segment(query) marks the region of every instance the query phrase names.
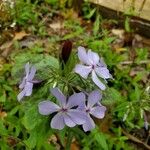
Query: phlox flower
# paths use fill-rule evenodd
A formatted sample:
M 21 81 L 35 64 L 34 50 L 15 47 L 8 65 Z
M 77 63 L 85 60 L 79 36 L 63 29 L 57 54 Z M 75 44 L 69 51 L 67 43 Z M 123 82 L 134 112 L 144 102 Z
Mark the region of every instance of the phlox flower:
M 82 64 L 77 64 L 74 70 L 75 72 L 85 79 L 87 79 L 88 76 L 91 72 L 92 76 L 92 79 L 95 84 L 102 90 L 105 90 L 106 86 L 99 80 L 98 76 L 105 80 L 109 78 L 112 78 L 111 74 L 110 74 L 108 69 L 107 68 L 106 64 L 100 59 L 98 54 L 94 52 L 93 52 L 90 50 L 89 49 L 87 53 L 85 49 L 85 48 L 80 46 L 79 48 L 78 46 L 78 54 L 79 60 L 80 60 Z
M 58 88 L 53 88 L 52 90 L 51 88 L 51 93 L 55 96 L 58 102 L 58 105 L 51 101 L 47 100 L 40 102 L 38 106 L 39 112 L 40 114 L 45 115 L 49 115 L 55 112 L 57 112 L 57 113 L 52 119 L 50 124 L 52 128 L 61 130 L 62 129 L 66 126 L 65 125 L 69 127 L 73 127 L 76 125 L 81 125 L 85 123 L 87 118 L 87 116 L 85 112 L 81 111 L 80 110 L 75 108 L 77 106 L 83 101 L 85 101 L 85 96 L 82 92 L 78 93 L 76 93 L 72 95 L 68 98 L 65 96 L 63 94 Z
M 95 124 L 92 118 L 90 117 L 93 116 L 97 118 L 102 119 L 104 117 L 106 109 L 106 107 L 101 105 L 102 104 L 98 101 L 101 100 L 102 96 L 98 90 L 95 90 L 91 92 L 88 97 L 87 101 L 86 101 L 79 106 L 78 109 L 83 111 L 86 112 L 86 113 L 88 117 L 87 121 L 82 125 L 84 131 L 86 132 L 92 130 L 94 127 L 95 129 Z
M 19 87 L 22 91 L 19 93 L 17 97 L 18 101 L 22 101 L 20 100 L 25 96 L 30 96 L 32 93 L 33 83 L 38 83 L 38 81 L 34 80 L 33 79 L 35 75 L 36 71 L 36 69 L 33 65 L 32 68 L 29 63 L 30 62 L 26 63 L 25 68 L 25 77 L 23 77 L 23 79 L 20 85 L 19 86 Z

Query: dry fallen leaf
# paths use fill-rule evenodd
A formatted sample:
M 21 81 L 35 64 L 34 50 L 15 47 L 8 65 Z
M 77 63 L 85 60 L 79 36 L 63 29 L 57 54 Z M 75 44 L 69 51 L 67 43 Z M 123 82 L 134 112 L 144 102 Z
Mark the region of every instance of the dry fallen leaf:
M 7 47 L 4 49 L 3 50 L 1 54 L 2 57 L 6 58 L 10 53 L 12 49 L 13 41 L 10 41 L 10 43 L 8 43 Z
M 103 120 L 100 120 L 96 118 L 95 119 L 96 123 L 98 126 L 100 130 L 101 131 L 105 133 L 110 133 L 110 131 L 109 130 L 112 125 L 112 116 L 109 115 L 111 114 L 107 114 L 104 119 L 103 117 Z
M 0 118 L 2 118 L 2 119 L 6 117 L 7 115 L 7 113 L 3 111 L 1 112 L 0 110 Z
M 80 148 L 77 142 L 73 142 L 71 145 L 71 148 L 69 149 L 74 150 L 80 150 Z
M 17 40 L 20 40 L 29 35 L 31 35 L 25 32 L 26 31 L 22 31 L 20 32 L 16 32 L 13 39 L 10 41 L 5 43 L 0 47 L 0 51 L 2 51 L 1 54 L 1 56 L 6 57 L 8 56 L 12 49 L 13 42 Z
M 116 49 L 116 52 L 119 52 L 117 53 L 127 51 L 127 48 L 122 47 L 123 48 L 121 48 Z
M 132 77 L 136 76 L 139 72 L 141 72 L 145 70 L 144 68 L 137 66 L 139 67 L 135 67 L 131 69 L 129 75 Z
M 14 147 L 19 141 L 12 136 L 11 136 L 7 138 L 7 142 L 9 146 L 10 145 L 12 147 Z
M 13 40 L 20 40 L 24 38 L 26 36 L 31 35 L 25 32 L 26 31 L 22 31 L 20 32 L 16 32 L 14 37 Z
M 120 38 L 120 39 L 124 39 L 124 36 L 125 30 L 121 29 L 112 29 L 112 31 L 111 31 L 113 35 L 114 35 Z
M 60 144 L 59 144 L 57 136 L 53 134 L 52 136 L 51 134 L 51 136 L 48 140 L 49 145 L 51 143 L 55 145 L 56 150 L 60 150 L 61 148 Z
M 0 51 L 4 51 L 2 50 L 7 49 L 12 45 L 13 42 L 11 41 L 9 41 L 5 43 L 1 46 L 0 47 Z
M 61 23 L 63 22 L 55 22 L 57 23 L 53 23 L 49 25 L 53 30 L 59 30 L 65 26 Z

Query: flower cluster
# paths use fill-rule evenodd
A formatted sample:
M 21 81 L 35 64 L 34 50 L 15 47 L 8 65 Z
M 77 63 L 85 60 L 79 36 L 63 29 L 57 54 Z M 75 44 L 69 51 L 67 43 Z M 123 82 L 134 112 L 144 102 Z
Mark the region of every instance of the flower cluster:
M 101 119 L 105 116 L 106 107 L 101 104 L 100 101 L 102 98 L 102 96 L 99 90 L 95 90 L 88 94 L 89 93 L 83 92 L 75 93 L 69 97 L 67 97 L 61 92 L 59 88 L 52 88 L 51 90 L 51 94 L 57 99 L 57 103 L 55 103 L 50 100 L 45 100 L 39 103 L 38 106 L 39 113 L 42 115 L 46 115 L 55 114 L 50 123 L 51 128 L 62 130 L 65 126 L 72 127 L 73 127 L 77 125 L 82 125 L 84 131 L 86 132 L 91 130 L 95 128 L 95 124 L 92 118 L 93 117 Z M 86 52 L 85 48 L 80 46 L 78 49 L 78 57 L 82 64 L 77 64 L 75 67 L 74 72 L 78 74 L 85 79 L 87 79 L 90 74 L 92 75 L 92 79 L 95 84 L 102 90 L 105 90 L 106 86 L 105 85 L 98 77 L 102 78 L 104 82 L 107 78 L 112 78 L 111 74 L 109 72 L 105 63 L 99 58 L 98 54 L 89 50 Z M 25 66 L 25 72 L 26 74 L 22 82 L 19 86 L 19 87 L 22 91 L 19 93 L 18 97 L 18 101 L 22 101 L 20 100 L 25 96 L 30 96 L 32 93 L 33 84 L 40 82 L 36 80 L 34 80 L 34 78 L 36 71 L 35 67 L 30 65 L 28 62 Z
M 85 132 L 90 130 L 94 128 L 95 127 L 95 123 L 94 122 L 90 116 L 91 115 L 97 118 L 103 118 L 106 110 L 106 108 L 99 103 L 98 103 L 102 96 L 101 96 L 100 92 L 96 90 L 89 94 L 87 101 L 86 99 L 86 95 L 82 92 L 73 94 L 68 98 L 65 96 L 63 94 L 58 88 L 53 88 L 51 91 L 52 95 L 53 95 L 57 98 L 58 104 L 58 105 L 54 103 L 51 101 L 47 100 L 40 102 L 38 106 L 40 114 L 45 115 L 49 115 L 55 112 L 57 112 L 57 114 L 52 118 L 51 123 L 51 128 L 58 129 L 60 130 L 64 128 L 65 125 L 69 127 L 73 127 L 77 125 L 82 125 Z

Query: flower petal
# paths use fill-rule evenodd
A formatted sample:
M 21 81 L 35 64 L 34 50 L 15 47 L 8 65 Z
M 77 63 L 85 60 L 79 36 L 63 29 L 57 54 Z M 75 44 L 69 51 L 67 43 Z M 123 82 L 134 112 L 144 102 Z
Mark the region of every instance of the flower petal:
M 74 71 L 81 76 L 86 79 L 87 79 L 87 78 L 89 74 L 92 70 L 91 66 L 86 66 L 79 64 L 78 63 L 75 67 Z
M 76 93 L 70 96 L 68 100 L 67 105 L 69 108 L 73 108 L 72 107 L 80 105 L 81 103 L 85 101 L 85 94 L 81 92 L 80 93 Z
M 23 89 L 26 83 L 26 79 L 24 77 L 20 85 L 19 86 L 20 89 Z
M 28 82 L 27 81 L 24 89 L 26 93 L 25 92 L 25 96 L 30 96 L 32 93 L 33 83 Z
M 91 107 L 90 108 L 94 106 L 102 97 L 101 92 L 100 94 L 99 90 L 95 90 L 91 92 L 88 97 L 87 107 Z
M 36 72 L 36 68 L 33 66 L 32 65 L 30 72 L 28 76 L 28 81 L 32 80 L 34 77 Z
M 64 128 L 65 124 L 64 119 L 62 113 L 58 113 L 52 118 L 51 123 L 51 128 L 58 129 L 60 130 Z
M 90 65 L 90 63 L 88 59 L 88 58 L 85 48 L 81 46 L 79 46 L 78 49 L 78 56 L 81 62 L 85 64 Z
M 59 110 L 61 108 L 59 106 L 54 103 L 50 101 L 46 100 L 47 101 L 43 101 L 38 104 L 38 109 L 40 114 L 43 115 L 48 115 Z
M 100 106 L 101 108 L 102 105 L 99 101 L 96 105 L 96 106 Z
M 25 90 L 22 90 L 18 95 L 17 97 L 18 101 L 22 101 L 21 100 L 25 95 Z
M 65 124 L 69 127 L 74 127 L 76 124 L 77 123 L 73 122 L 70 116 L 66 114 L 63 114 Z
M 86 106 L 85 102 L 81 102 L 77 109 L 81 111 L 85 111 L 86 110 Z
M 104 106 L 99 107 L 101 106 L 95 106 L 97 107 L 93 107 L 90 112 L 90 114 L 91 114 L 95 117 L 101 119 L 102 117 L 103 119 L 105 115 L 106 107 Z
M 92 71 L 92 79 L 93 81 L 101 90 L 105 90 L 106 88 L 106 86 L 100 81 L 95 73 L 95 71 Z
M 28 76 L 30 67 L 30 65 L 28 61 L 25 65 L 25 70 L 26 76 Z
M 88 117 L 88 121 L 87 119 L 86 123 L 84 123 L 82 127 L 84 128 L 82 129 L 86 132 L 92 130 L 94 127 L 95 129 L 95 124 L 93 120 L 89 115 Z
M 32 82 L 30 83 L 37 84 L 42 82 L 42 80 L 33 80 L 29 82 Z
M 100 59 L 98 54 L 94 52 L 93 52 L 90 50 L 88 50 L 87 56 L 88 54 L 88 59 L 92 65 L 97 65 L 98 64 Z
M 102 78 L 105 79 L 112 78 L 111 74 L 110 74 L 108 69 L 105 67 L 99 67 L 95 68 L 95 72 Z
M 100 60 L 98 64 L 99 67 L 106 67 L 107 69 L 107 66 L 104 61 L 103 58 L 100 58 Z
M 72 109 L 68 110 L 68 113 L 67 113 L 71 118 L 73 121 L 74 122 L 79 125 L 81 125 L 85 123 L 87 119 L 87 117 L 86 113 L 76 109 Z
M 61 106 L 66 106 L 66 98 L 61 91 L 57 88 L 52 88 L 51 91 L 52 94 L 56 97 L 58 101 Z

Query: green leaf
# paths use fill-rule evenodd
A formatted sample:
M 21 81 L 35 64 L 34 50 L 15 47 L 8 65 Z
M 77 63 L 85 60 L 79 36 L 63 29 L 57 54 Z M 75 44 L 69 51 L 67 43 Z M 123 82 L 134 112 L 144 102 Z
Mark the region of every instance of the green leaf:
M 7 135 L 7 131 L 4 125 L 2 120 L 0 120 L 0 135 Z
M 52 5 L 56 5 L 57 2 L 58 4 L 58 0 L 46 0 L 44 1 Z
M 2 142 L 0 139 L 0 149 L 3 150 L 11 150 L 7 143 L 7 141 L 6 143 L 3 139 Z
M 130 24 L 130 20 L 129 17 L 126 17 L 125 22 L 125 29 L 127 32 L 131 32 Z
M 59 130 L 59 135 L 60 141 L 63 146 L 65 146 L 65 136 L 67 132 L 67 130 L 65 130 L 69 128 L 65 128 L 66 129 L 64 129 L 60 131 Z
M 40 116 L 39 111 L 38 113 L 37 105 L 33 106 L 32 104 L 29 108 L 28 107 L 23 118 L 22 119 L 22 123 L 25 127 L 27 130 L 31 130 L 35 128 L 37 124 L 40 124 L 38 123 L 42 121 L 41 120 L 39 116 Z
M 93 130 L 94 137 L 95 139 L 98 143 L 103 149 L 104 150 L 108 150 L 108 145 L 107 144 L 105 135 L 103 133 L 99 132 L 95 129 L 96 130 Z
M 44 56 L 42 60 L 41 60 L 37 63 L 35 65 L 37 69 L 40 69 L 49 67 L 53 67 L 58 69 L 59 68 L 59 64 L 58 59 L 55 58 L 51 56 L 45 55 L 47 56 Z
M 65 40 L 77 37 L 81 34 L 82 34 L 84 30 L 82 28 L 78 30 L 69 34 L 67 34 L 61 39 L 64 40 Z
M 54 133 L 54 132 L 50 127 L 50 120 L 46 118 L 45 117 L 44 115 L 43 118 L 40 124 L 39 122 L 38 125 L 29 133 L 34 132 L 36 133 L 36 145 L 35 149 L 40 150 L 50 150 L 48 149 L 52 150 L 54 149 L 53 145 L 48 142 L 51 138 L 52 140 L 52 137 L 51 137 Z
M 104 93 L 103 100 L 103 104 L 108 105 L 116 103 L 125 99 L 121 96 L 120 92 L 113 88 L 107 88 L 106 92 Z
M 76 58 L 74 57 L 77 56 L 73 53 L 71 53 L 71 54 L 68 61 L 67 62 L 65 66 L 63 71 L 65 75 L 68 75 L 71 71 L 72 73 L 72 71 L 74 68 L 77 62 Z
M 30 52 L 26 53 L 24 53 L 16 56 L 14 60 L 15 62 L 15 63 L 14 67 L 13 67 L 11 72 L 13 77 L 15 81 L 15 82 L 19 82 L 24 73 L 24 67 L 27 62 L 29 62 L 36 67 L 37 71 L 36 75 L 40 74 L 41 72 L 44 73 L 44 71 L 47 72 L 47 70 L 53 68 L 51 67 L 56 68 L 58 69 L 59 67 L 59 63 L 58 59 L 57 59 L 53 57 L 48 55 L 38 54 L 33 54 Z M 44 74 L 47 75 L 47 73 Z
M 5 102 L 6 100 L 6 95 L 4 91 L 2 95 L 0 95 L 0 102 Z
M 3 86 L 6 91 L 14 91 L 11 89 L 13 88 L 5 84 Z
M 95 8 L 91 10 L 89 14 L 85 16 L 86 19 L 90 19 L 94 14 L 96 10 L 96 8 Z
M 93 34 L 96 36 L 98 34 L 100 27 L 100 16 L 99 13 L 96 17 L 96 19 L 94 23 Z
M 90 148 L 88 147 L 83 147 L 83 150 L 90 150 Z
M 18 110 L 19 112 L 20 105 L 17 105 L 17 106 L 13 108 L 9 111 L 8 115 L 11 115 L 9 116 L 14 115 Z
M 28 139 L 24 141 L 29 148 L 31 149 L 35 148 L 37 141 L 37 137 L 38 139 L 37 135 L 37 131 L 33 131 L 29 133 L 31 134 L 30 135 Z

